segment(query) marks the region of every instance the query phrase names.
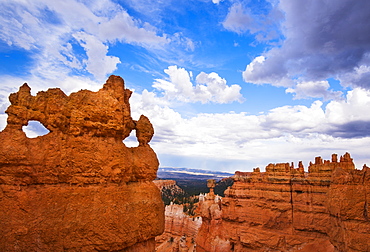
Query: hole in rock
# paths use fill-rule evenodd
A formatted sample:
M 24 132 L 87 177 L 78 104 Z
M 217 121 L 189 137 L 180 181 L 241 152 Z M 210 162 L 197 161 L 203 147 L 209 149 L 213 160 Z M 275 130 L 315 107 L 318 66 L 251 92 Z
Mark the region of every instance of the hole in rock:
M 40 122 L 36 121 L 29 121 L 27 126 L 23 126 L 22 129 L 28 138 L 35 138 L 39 136 L 43 136 L 49 133 L 50 131 L 43 126 Z
M 7 122 L 7 114 L 2 114 L 0 111 L 0 131 L 4 130 L 6 126 Z
M 128 147 L 137 147 L 139 145 L 136 137 L 136 130 L 132 130 L 130 134 L 127 138 L 123 140 L 123 143 Z

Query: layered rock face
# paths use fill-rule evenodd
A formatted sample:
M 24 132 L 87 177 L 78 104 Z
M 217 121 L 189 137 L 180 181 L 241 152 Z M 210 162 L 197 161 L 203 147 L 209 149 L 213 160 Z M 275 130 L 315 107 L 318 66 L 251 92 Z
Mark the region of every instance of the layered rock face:
M 7 110 L 8 117 L 7 126 L 0 134 L 0 230 L 0 251 L 154 251 L 155 237 L 164 231 L 164 208 L 158 188 L 153 184 L 159 164 L 155 153 L 148 144 L 154 133 L 152 125 L 144 115 L 136 122 L 131 117 L 129 99 L 132 91 L 125 89 L 123 79 L 112 75 L 98 92 L 83 90 L 66 96 L 60 89 L 50 89 L 33 97 L 27 84 L 22 85 L 18 92 L 10 95 L 9 99 L 11 104 Z M 39 121 L 50 131 L 47 135 L 29 139 L 21 129 L 31 120 Z M 134 148 L 127 148 L 122 141 L 128 136 L 132 130 L 136 130 L 139 146 Z
M 201 195 L 198 205 L 198 211 L 202 218 L 202 224 L 198 232 L 198 235 L 196 239 L 197 252 L 207 252 L 205 251 L 219 252 L 232 251 L 232 247 L 229 240 L 226 238 L 228 230 L 224 229 L 222 206 L 222 198 L 219 196 L 214 194 L 215 181 L 211 179 L 207 181 L 207 185 L 210 189 L 209 193 L 205 195 Z
M 258 168 L 251 173 L 236 172 L 233 186 L 226 191 L 218 210 L 216 212 L 214 201 L 208 200 L 200 201 L 202 212 L 203 223 L 197 238 L 197 251 L 327 251 L 370 251 L 370 226 L 368 205 L 370 185 L 370 169 L 366 166 L 361 170 L 356 170 L 350 156 L 347 152 L 338 162 L 336 154 L 332 156 L 332 160 L 323 161 L 320 157 L 316 158 L 315 163 L 311 163 L 308 169 L 308 174 L 304 172 L 301 162 L 297 169 L 288 163 L 267 165 L 266 172 L 260 172 Z M 217 250 L 222 246 L 227 250 Z
M 158 179 L 160 180 L 155 180 L 153 181 L 156 186 L 158 187 L 161 192 L 161 194 L 167 198 L 172 199 L 179 196 L 184 196 L 185 194 L 184 190 L 178 186 L 175 180 L 162 180 Z
M 183 205 L 171 204 L 165 207 L 165 229 L 164 233 L 156 238 L 157 244 L 156 252 L 167 252 L 182 251 L 191 252 L 195 251 L 195 240 L 199 229 L 202 223 L 202 219 L 200 216 L 192 217 L 188 215 L 183 212 Z
M 370 189 L 370 167 L 364 166 L 362 170 L 352 170 L 348 172 L 341 169 L 336 170 L 333 176 L 333 180 L 328 192 L 328 200 L 327 205 L 330 216 L 330 225 L 327 230 L 330 240 L 335 247 L 340 248 L 340 251 L 370 251 L 370 228 L 369 211 Z
M 162 252 L 187 251 L 185 252 L 195 251 L 195 239 L 202 222 L 201 216 L 190 216 L 183 212 L 185 205 L 179 204 L 175 204 L 171 203 L 165 207 L 165 228 L 164 233 L 160 236 L 156 237 L 157 246 L 156 251 L 158 252 Z M 178 186 L 174 180 L 155 180 L 153 181 L 161 191 L 162 195 L 165 199 L 172 199 L 181 196 L 185 197 L 185 192 Z

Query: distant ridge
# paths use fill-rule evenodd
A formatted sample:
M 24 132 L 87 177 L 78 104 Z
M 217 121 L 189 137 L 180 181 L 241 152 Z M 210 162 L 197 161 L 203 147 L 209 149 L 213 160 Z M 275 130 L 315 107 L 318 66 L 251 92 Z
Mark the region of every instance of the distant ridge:
M 200 180 L 204 180 L 211 179 L 220 180 L 224 178 L 230 177 L 234 175 L 234 173 L 224 172 L 213 171 L 200 169 L 188 168 L 166 167 L 160 167 L 157 173 L 157 177 L 163 179 L 185 179 Z

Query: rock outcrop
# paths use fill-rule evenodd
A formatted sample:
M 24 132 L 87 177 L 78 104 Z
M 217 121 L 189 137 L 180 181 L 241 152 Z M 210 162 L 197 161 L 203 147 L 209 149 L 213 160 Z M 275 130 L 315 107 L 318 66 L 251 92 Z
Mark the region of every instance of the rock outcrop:
M 162 194 L 166 194 L 169 196 L 175 197 L 179 195 L 183 196 L 185 193 L 183 189 L 178 186 L 175 180 L 164 180 L 158 179 L 153 181 L 156 186 L 158 187 Z
M 330 215 L 330 221 L 327 230 L 331 243 L 342 251 L 370 251 L 370 211 L 369 207 L 370 195 L 370 168 L 365 165 L 362 170 L 353 170 L 347 171 L 344 169 L 338 169 L 334 172 L 332 182 L 328 192 L 328 197 L 327 208 Z
M 170 203 L 176 201 L 174 202 L 180 203 L 181 199 L 183 199 L 187 196 L 184 190 L 178 186 L 175 180 L 165 180 L 157 179 L 153 181 L 154 183 L 159 189 L 161 191 L 162 199 L 165 205 L 169 205 Z
M 123 79 L 112 75 L 98 92 L 83 90 L 67 95 L 57 88 L 46 90 L 32 97 L 28 84 L 21 86 L 18 92 L 10 95 L 9 99 L 11 103 L 6 112 L 8 116 L 6 128 L 0 134 L 0 251 L 154 251 L 155 237 L 164 231 L 164 208 L 159 189 L 151 182 L 155 179 L 159 163 L 155 153 L 148 144 L 154 133 L 152 125 L 144 115 L 137 122 L 131 118 L 129 99 L 132 91 L 125 89 Z M 21 129 L 32 120 L 38 121 L 50 131 L 47 135 L 29 139 Z M 136 130 L 139 146 L 134 148 L 127 148 L 123 142 L 132 130 Z
M 184 251 L 189 252 L 195 251 L 195 240 L 199 229 L 202 223 L 202 218 L 199 216 L 195 216 L 193 217 L 188 215 L 183 212 L 183 205 L 172 204 L 165 206 L 165 229 L 164 233 L 156 238 L 157 244 L 157 252 L 163 252 Z
M 227 230 L 224 230 L 222 211 L 222 198 L 219 196 L 214 194 L 215 181 L 212 179 L 208 179 L 207 184 L 208 188 L 210 188 L 210 192 L 205 195 L 201 195 L 199 200 L 198 207 L 198 211 L 202 218 L 202 224 L 199 231 L 196 240 L 197 252 L 207 251 L 218 252 L 232 251 L 232 248 L 230 242 L 226 237 Z
M 266 172 L 262 172 L 257 168 L 251 173 L 236 172 L 233 185 L 225 193 L 225 197 L 221 199 L 222 204 L 217 204 L 213 199 L 212 192 L 199 202 L 203 221 L 196 240 L 197 244 L 197 251 L 321 251 L 329 252 L 334 251 L 346 252 L 351 251 L 369 251 L 370 226 L 368 205 L 370 188 L 370 169 L 366 166 L 361 170 L 356 170 L 348 152 L 337 161 L 337 155 L 333 155 L 331 160 L 322 160 L 319 156 L 308 168 L 308 173 L 305 173 L 301 161 L 296 169 L 290 163 L 270 164 L 266 167 Z
M 165 208 L 165 228 L 164 233 L 156 238 L 157 245 L 156 252 L 166 252 L 183 251 L 190 252 L 195 251 L 195 239 L 202 222 L 201 216 L 191 216 L 185 213 L 184 210 L 189 204 L 184 202 L 184 204 L 174 204 L 173 201 L 181 197 L 180 201 L 184 201 L 186 194 L 177 184 L 175 180 L 154 180 L 154 182 L 160 190 L 165 203 L 169 202 Z

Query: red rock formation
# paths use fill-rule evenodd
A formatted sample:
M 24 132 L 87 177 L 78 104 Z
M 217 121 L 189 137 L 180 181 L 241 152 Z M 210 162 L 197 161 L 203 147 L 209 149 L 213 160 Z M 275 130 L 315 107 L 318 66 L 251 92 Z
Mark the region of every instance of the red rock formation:
M 188 215 L 183 212 L 183 205 L 171 204 L 165 207 L 165 229 L 164 233 L 156 238 L 157 244 L 157 252 L 174 251 L 180 247 L 180 241 L 182 237 L 186 237 L 186 243 L 187 251 L 193 251 L 193 247 L 195 244 L 195 240 L 199 229 L 202 223 L 202 220 L 200 216 L 193 217 Z M 183 248 L 185 245 L 183 242 Z
M 288 163 L 278 164 L 269 164 L 264 173 L 257 170 L 249 174 L 237 172 L 234 177 L 235 182 L 225 193 L 218 215 L 210 215 L 215 204 L 208 201 L 200 202 L 202 211 L 203 223 L 197 237 L 197 248 L 201 251 L 215 251 L 229 242 L 231 248 L 222 251 L 343 251 L 370 251 L 370 246 L 368 241 L 370 237 L 370 226 L 368 204 L 368 198 L 370 187 L 370 169 L 366 167 L 361 171 L 355 169 L 350 155 L 347 153 L 338 160 L 334 154 L 331 161 L 324 161 L 319 157 L 308 168 L 309 172 L 304 174 L 302 163 L 297 169 Z
M 175 202 L 179 203 L 179 200 L 184 199 L 186 195 L 184 190 L 177 185 L 175 180 L 158 180 L 158 179 L 153 181 L 156 186 L 158 187 L 161 192 L 162 199 L 165 205 L 167 205 L 171 203 L 171 202 Z
M 129 100 L 132 91 L 125 89 L 122 78 L 112 75 L 98 92 L 83 90 L 68 96 L 57 88 L 42 92 L 33 97 L 27 84 L 22 85 L 18 92 L 9 96 L 11 104 L 7 110 L 8 123 L 4 131 L 0 132 L 0 222 L 0 251 L 119 251 L 154 251 L 155 237 L 163 232 L 164 218 L 164 210 L 159 191 L 151 181 L 155 178 L 159 163 L 155 153 L 148 144 L 153 134 L 153 128 L 146 116 L 141 116 L 138 122 L 131 119 Z M 47 135 L 31 139 L 26 137 L 22 129 L 31 120 L 39 121 L 50 131 Z M 128 149 L 122 142 L 135 128 L 140 146 Z
M 214 194 L 213 189 L 215 186 L 215 181 L 211 179 L 207 181 L 207 185 L 210 189 L 210 193 L 209 193 L 204 196 L 200 197 L 199 206 L 198 205 L 199 210 L 198 210 L 202 218 L 202 224 L 198 233 L 196 240 L 197 248 L 197 252 L 204 252 L 209 251 L 218 252 L 231 251 L 231 245 L 229 240 L 227 240 L 223 224 L 221 204 L 222 198 Z
M 160 236 L 156 237 L 157 246 L 156 250 L 157 252 L 190 251 L 195 251 L 194 244 L 195 246 L 195 239 L 202 222 L 201 216 L 190 216 L 183 212 L 184 205 L 171 203 L 165 207 L 165 232 Z M 177 197 L 180 195 L 185 196 L 185 192 L 177 185 L 175 180 L 155 180 L 153 181 L 161 191 L 163 196 L 169 199 Z
M 164 180 L 158 179 L 153 181 L 156 186 L 162 191 L 163 190 L 170 190 L 172 191 L 174 195 L 179 194 L 183 194 L 185 193 L 177 184 L 175 180 Z
M 332 182 L 328 192 L 328 211 L 330 215 L 330 223 L 327 230 L 330 240 L 335 247 L 340 248 L 339 251 L 370 251 L 370 211 L 369 207 L 370 195 L 370 167 L 364 166 L 362 170 L 354 170 L 336 169 L 334 173 Z

